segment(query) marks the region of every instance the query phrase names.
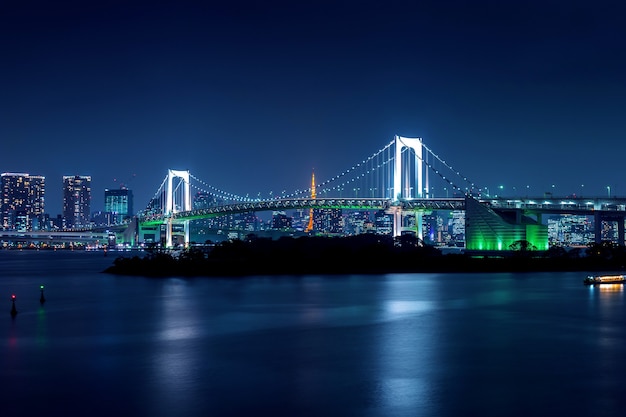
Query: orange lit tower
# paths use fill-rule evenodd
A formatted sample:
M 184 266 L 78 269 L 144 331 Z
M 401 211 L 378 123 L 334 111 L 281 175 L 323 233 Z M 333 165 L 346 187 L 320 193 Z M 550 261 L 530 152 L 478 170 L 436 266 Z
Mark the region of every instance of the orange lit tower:
M 313 230 L 314 225 L 313 223 L 314 211 L 312 207 L 310 210 L 309 217 L 309 221 L 307 227 L 306 226 L 305 232 L 309 232 Z M 312 173 L 311 190 L 311 197 L 312 199 L 316 199 L 316 195 L 315 178 L 314 172 Z

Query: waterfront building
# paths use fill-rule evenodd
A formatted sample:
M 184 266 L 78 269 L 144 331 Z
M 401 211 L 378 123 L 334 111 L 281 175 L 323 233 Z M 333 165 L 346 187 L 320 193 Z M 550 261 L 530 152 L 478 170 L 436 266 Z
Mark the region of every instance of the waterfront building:
M 442 244 L 442 229 L 443 223 L 441 220 L 441 218 L 435 210 L 433 212 L 423 215 L 423 239 L 424 243 L 437 246 Z
M 254 232 L 259 230 L 261 221 L 255 212 L 246 212 L 244 213 L 237 214 L 233 216 L 235 229 L 247 232 Z
M 126 188 L 121 188 L 119 189 L 105 189 L 104 198 L 105 196 L 105 213 L 111 213 L 111 221 L 115 224 L 120 224 L 134 215 L 133 206 L 133 191 Z
M 305 211 L 302 209 L 298 209 L 293 212 L 292 217 L 292 228 L 296 231 L 301 232 L 305 230 L 308 224 L 309 215 L 309 211 Z
M 27 173 L 3 173 L 0 175 L 2 192 L 1 211 L 2 229 L 8 230 L 30 231 L 34 229 L 39 229 L 44 222 L 43 219 L 44 210 L 45 180 L 45 176 L 34 176 Z
M 393 215 L 387 213 L 386 214 L 384 210 L 380 210 L 376 212 L 374 217 L 374 221 L 376 232 L 377 234 L 388 235 L 393 235 Z
M 442 210 L 440 211 L 433 211 L 428 214 L 424 214 L 422 221 L 423 240 L 427 244 L 438 246 L 460 247 L 464 246 L 465 240 L 465 212 L 462 210 Z
M 366 233 L 367 224 L 371 225 L 368 211 L 349 211 L 343 215 L 343 233 L 346 235 L 356 235 Z
M 574 215 L 566 214 L 564 215 L 558 215 L 550 216 L 547 221 L 548 233 L 549 241 L 550 245 L 555 245 L 571 247 L 582 247 L 586 246 L 590 243 L 594 242 L 595 238 L 593 216 L 581 215 Z M 603 235 L 602 240 L 612 240 Z
M 66 228 L 75 228 L 88 227 L 90 223 L 91 193 L 91 176 L 63 176 L 63 216 Z
M 287 230 L 292 228 L 292 219 L 283 211 L 273 211 L 272 218 L 272 223 L 271 228 L 281 230 Z
M 450 214 L 447 231 L 449 231 L 450 239 L 449 244 L 453 246 L 463 246 L 466 238 L 465 232 L 466 224 L 466 212 L 463 210 L 452 210 Z
M 601 220 L 600 229 L 600 241 L 609 241 L 618 244 L 622 245 L 625 243 L 620 241 L 619 236 L 619 226 L 617 220 L 611 220 L 607 219 L 605 220 Z
M 415 236 L 419 236 L 418 231 L 419 227 L 419 223 L 418 214 L 415 212 L 403 212 L 401 219 L 402 224 L 401 227 L 401 232 L 411 232 Z
M 466 239 L 466 249 L 473 252 L 498 251 L 510 250 L 516 242 L 525 241 L 539 250 L 548 250 L 548 228 L 536 220 L 522 214 L 497 212 L 490 208 L 481 204 L 475 199 L 467 196 L 465 200 L 466 214 L 466 223 L 465 227 Z
M 342 233 L 343 226 L 342 209 L 314 209 L 313 222 L 314 225 L 313 230 L 319 233 L 330 234 L 337 234 Z

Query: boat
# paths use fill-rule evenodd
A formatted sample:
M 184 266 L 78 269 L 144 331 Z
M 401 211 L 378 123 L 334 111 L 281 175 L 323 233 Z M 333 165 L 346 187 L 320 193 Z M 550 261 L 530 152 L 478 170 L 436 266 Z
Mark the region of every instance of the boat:
M 584 284 L 588 285 L 605 284 L 611 284 L 622 283 L 626 282 L 626 275 L 601 275 L 597 276 L 588 276 L 583 280 Z

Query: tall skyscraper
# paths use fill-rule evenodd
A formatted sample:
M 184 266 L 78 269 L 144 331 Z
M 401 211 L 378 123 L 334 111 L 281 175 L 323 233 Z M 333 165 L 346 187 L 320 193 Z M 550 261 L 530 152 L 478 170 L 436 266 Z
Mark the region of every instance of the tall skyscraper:
M 65 227 L 71 228 L 74 227 L 86 227 L 90 224 L 91 182 L 91 176 L 63 176 L 63 216 L 65 223 Z
M 133 191 L 123 187 L 119 189 L 105 189 L 105 206 L 104 211 L 107 213 L 111 213 L 113 222 L 120 225 L 124 220 L 134 216 L 133 205 Z
M 30 231 L 41 227 L 44 211 L 45 177 L 41 176 L 32 176 L 26 173 L 3 173 L 0 175 L 2 191 L 1 212 L 2 228 L 6 230 L 13 230 Z

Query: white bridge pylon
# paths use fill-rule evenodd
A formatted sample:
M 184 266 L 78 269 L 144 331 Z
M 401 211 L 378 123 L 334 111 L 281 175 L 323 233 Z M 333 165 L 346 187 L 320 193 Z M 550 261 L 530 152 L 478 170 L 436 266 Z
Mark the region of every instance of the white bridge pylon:
M 408 199 L 414 197 L 420 198 L 423 197 L 424 188 L 423 171 L 423 149 L 422 138 L 408 138 L 395 135 L 395 154 L 394 161 L 393 186 L 394 194 L 391 199 L 395 201 L 402 199 Z M 412 149 L 415 154 L 415 171 L 414 180 L 416 181 L 415 188 L 416 193 L 412 196 L 411 192 L 412 188 L 408 179 L 410 176 L 408 172 L 409 167 L 403 167 L 402 151 L 406 148 Z M 403 177 L 407 178 L 403 185 Z
M 172 236 L 172 214 L 184 211 L 189 211 L 192 209 L 190 185 L 190 175 L 189 170 L 185 171 L 168 169 L 168 173 L 166 193 L 166 203 L 164 213 L 168 220 L 166 230 L 166 247 L 173 247 Z M 184 223 L 184 239 L 185 247 L 189 244 L 190 236 L 189 222 L 187 219 Z M 175 184 L 175 180 L 179 181 Z
M 356 181 L 353 189 L 356 197 L 362 191 L 369 190 L 372 199 L 377 189 L 381 198 L 387 200 L 390 207 L 387 214 L 393 214 L 393 236 L 400 236 L 402 232 L 413 231 L 422 239 L 423 208 L 409 204 L 406 209 L 402 202 L 415 199 L 428 199 L 431 194 L 429 183 L 429 170 L 433 170 L 431 156 L 451 169 L 450 167 L 424 145 L 421 137 L 407 137 L 395 135 L 394 140 L 365 160 L 338 176 L 321 184 L 324 193 L 338 191 L 341 199 L 341 192 L 346 184 Z M 223 201 L 232 200 L 249 202 L 248 197 L 242 198 L 216 189 L 199 180 L 187 170 L 179 170 L 169 169 L 167 176 L 159 188 L 160 197 L 158 202 L 161 209 L 159 215 L 165 217 L 161 227 L 166 226 L 165 245 L 170 248 L 180 243 L 181 234 L 180 225 L 184 226 L 184 245 L 188 246 L 190 239 L 190 221 L 177 213 L 193 211 L 190 179 L 194 179 L 209 187 L 212 191 L 201 190 L 207 193 L 217 192 L 216 198 Z M 330 187 L 329 184 L 336 179 L 350 173 L 354 176 L 348 178 L 344 183 Z M 283 198 L 294 198 L 301 194 L 299 190 L 287 196 L 283 193 Z M 412 221 L 411 215 L 415 215 L 415 225 Z M 198 188 L 195 181 L 194 188 Z M 446 178 L 441 177 L 451 184 Z
M 401 199 L 422 198 L 427 194 L 429 189 L 428 180 L 428 175 L 426 175 L 426 189 L 424 185 L 423 148 L 422 138 L 409 138 L 395 135 L 395 149 L 393 179 L 393 194 L 391 197 L 392 201 L 397 201 Z M 401 236 L 402 228 L 402 212 L 399 210 L 393 210 L 394 220 L 394 236 Z M 414 161 L 404 161 L 401 153 L 407 148 L 413 150 L 414 154 Z M 420 239 L 423 239 L 422 232 L 422 213 L 416 213 L 417 231 Z M 411 162 L 414 164 L 415 171 L 411 174 Z M 408 166 L 403 166 L 404 162 L 408 162 Z M 415 193 L 411 192 L 415 189 Z

